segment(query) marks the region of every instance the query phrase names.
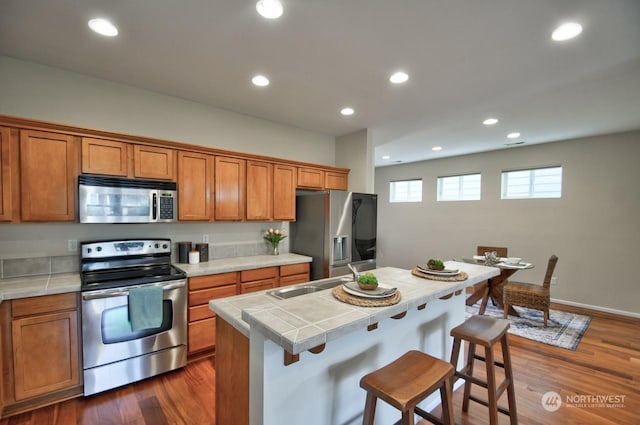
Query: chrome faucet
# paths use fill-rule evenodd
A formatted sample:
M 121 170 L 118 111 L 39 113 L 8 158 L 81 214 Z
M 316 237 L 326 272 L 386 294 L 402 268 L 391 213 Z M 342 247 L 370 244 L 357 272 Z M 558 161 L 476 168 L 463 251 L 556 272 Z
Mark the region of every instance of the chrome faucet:
M 358 271 L 349 263 L 347 266 L 352 273 L 353 275 L 353 281 L 356 282 L 358 281 L 359 275 Z

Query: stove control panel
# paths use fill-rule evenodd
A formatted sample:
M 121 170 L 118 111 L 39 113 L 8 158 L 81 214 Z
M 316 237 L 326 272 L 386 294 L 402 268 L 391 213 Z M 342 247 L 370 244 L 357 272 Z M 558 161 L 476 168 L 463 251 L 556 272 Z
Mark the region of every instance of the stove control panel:
M 135 240 L 116 240 L 83 242 L 81 244 L 81 259 L 116 257 L 126 257 L 139 255 L 160 254 L 171 254 L 171 239 L 153 239 L 143 240 L 137 239 Z

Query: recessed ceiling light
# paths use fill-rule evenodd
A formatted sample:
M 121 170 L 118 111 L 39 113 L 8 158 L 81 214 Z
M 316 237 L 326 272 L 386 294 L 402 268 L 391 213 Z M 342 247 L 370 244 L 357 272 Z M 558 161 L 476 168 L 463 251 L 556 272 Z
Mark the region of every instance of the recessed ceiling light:
M 441 151 L 443 148 L 440 146 L 434 146 L 436 147 L 432 147 L 432 151 Z
M 400 84 L 405 82 L 408 81 L 409 77 L 405 72 L 401 71 L 397 71 L 390 76 L 389 81 L 392 83 L 396 84 Z
M 484 126 L 485 125 L 490 126 L 495 124 L 498 123 L 498 119 L 494 118 L 488 118 L 483 121 Z
M 517 141 L 519 142 L 515 142 L 505 143 L 505 146 L 515 146 L 525 144 L 525 142 L 523 141 Z
M 389 160 L 391 157 L 389 155 L 385 155 L 381 157 L 383 158 L 381 159 L 385 160 Z
M 507 138 L 512 139 L 514 139 L 520 137 L 521 134 L 518 132 L 512 132 L 507 135 Z
M 261 87 L 268 86 L 270 82 L 268 78 L 263 75 L 256 75 L 251 80 L 254 85 Z
M 258 13 L 262 16 L 267 19 L 276 19 L 282 16 L 283 12 L 283 7 L 282 3 L 278 0 L 259 0 L 256 4 L 256 9 Z
M 342 109 L 341 109 L 340 113 L 345 116 L 349 116 L 354 114 L 354 109 L 350 107 L 346 107 Z
M 579 35 L 582 31 L 582 27 L 580 24 L 573 22 L 568 22 L 562 24 L 553 31 L 552 36 L 553 41 L 565 41 L 573 38 Z
M 104 36 L 113 37 L 118 35 L 118 29 L 109 21 L 105 19 L 101 18 L 95 18 L 97 19 L 92 19 L 88 22 L 88 26 L 95 32 L 99 34 Z

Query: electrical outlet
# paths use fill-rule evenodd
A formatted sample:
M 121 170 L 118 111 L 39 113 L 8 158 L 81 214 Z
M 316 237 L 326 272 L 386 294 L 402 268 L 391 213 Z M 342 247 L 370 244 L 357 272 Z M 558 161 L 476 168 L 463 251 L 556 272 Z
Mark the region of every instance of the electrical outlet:
M 77 250 L 77 240 L 68 240 L 68 251 L 71 252 L 76 252 Z
M 203 234 L 202 237 L 202 242 L 205 243 L 209 243 L 209 235 L 207 234 Z
M 551 280 L 551 285 L 555 285 L 559 284 L 557 282 L 557 277 L 552 277 Z

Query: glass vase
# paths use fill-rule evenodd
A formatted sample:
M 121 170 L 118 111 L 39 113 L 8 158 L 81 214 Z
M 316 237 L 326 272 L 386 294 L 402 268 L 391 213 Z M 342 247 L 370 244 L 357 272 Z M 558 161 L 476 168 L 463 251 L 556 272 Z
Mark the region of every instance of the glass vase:
M 279 249 L 278 244 L 272 244 L 272 255 L 279 255 Z

